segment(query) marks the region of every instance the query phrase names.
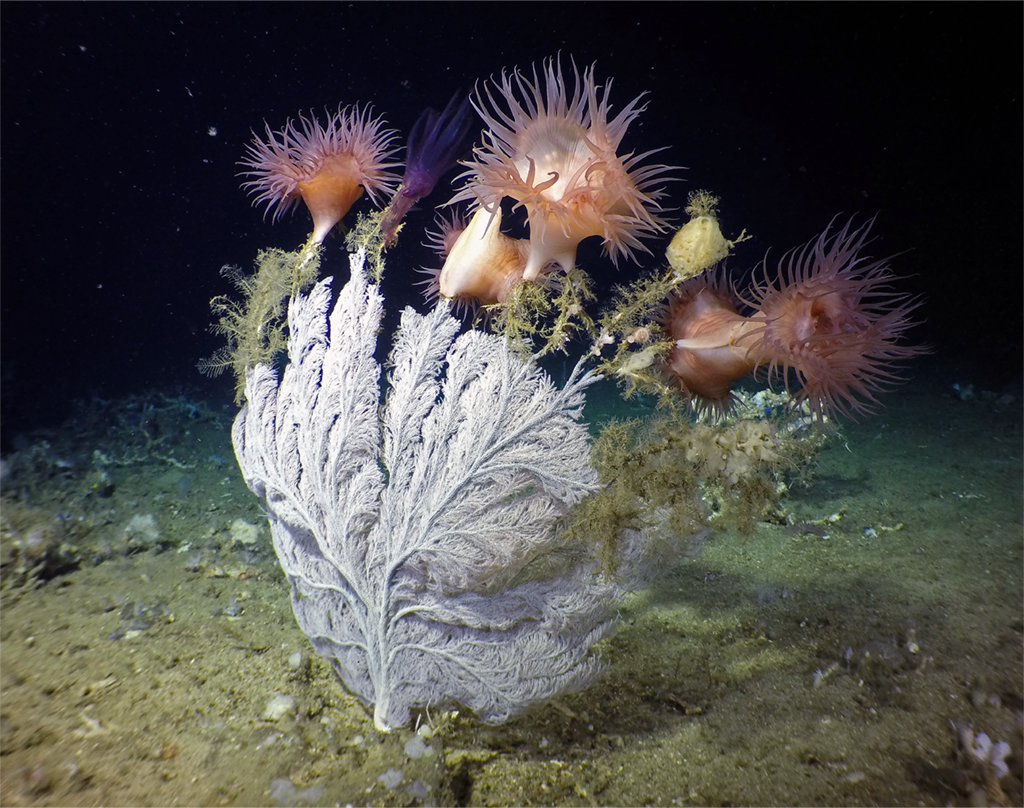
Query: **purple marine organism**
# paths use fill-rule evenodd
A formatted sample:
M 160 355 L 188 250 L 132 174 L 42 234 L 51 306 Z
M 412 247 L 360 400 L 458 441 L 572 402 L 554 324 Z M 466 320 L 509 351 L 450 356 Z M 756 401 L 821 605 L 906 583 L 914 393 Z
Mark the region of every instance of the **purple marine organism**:
M 468 95 L 460 98 L 460 93 L 456 93 L 441 114 L 432 108 L 424 110 L 410 132 L 407 150 L 406 168 L 401 185 L 384 214 L 380 225 L 386 244 L 393 244 L 402 218 L 417 200 L 430 194 L 441 176 L 455 166 L 458 158 L 471 144 L 470 134 L 475 119 Z

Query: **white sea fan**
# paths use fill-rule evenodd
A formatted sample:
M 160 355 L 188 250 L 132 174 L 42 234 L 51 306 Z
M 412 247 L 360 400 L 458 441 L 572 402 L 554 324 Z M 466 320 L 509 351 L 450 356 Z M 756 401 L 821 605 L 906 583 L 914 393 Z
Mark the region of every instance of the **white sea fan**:
M 265 501 L 276 551 L 290 584 L 295 617 L 320 654 L 332 660 L 348 689 L 374 708 L 374 723 L 383 730 L 408 722 L 412 705 L 463 704 L 494 724 L 527 706 L 588 683 L 599 665 L 590 648 L 607 633 L 622 584 L 603 576 L 589 548 L 564 544 L 555 521 L 599 482 L 589 462 L 587 431 L 579 422 L 586 389 L 597 377 L 577 367 L 561 391 L 540 368 L 515 356 L 502 339 L 473 330 L 456 337 L 459 326 L 443 301 L 427 316 L 405 309 L 390 359 L 391 370 L 385 403 L 380 404 L 380 369 L 373 356 L 384 303 L 378 287 L 367 282 L 361 252 L 351 257 L 351 276 L 329 315 L 330 278 L 290 302 L 289 363 L 279 383 L 272 368 L 258 365 L 247 377 L 246 404 L 234 423 L 233 442 L 247 485 Z

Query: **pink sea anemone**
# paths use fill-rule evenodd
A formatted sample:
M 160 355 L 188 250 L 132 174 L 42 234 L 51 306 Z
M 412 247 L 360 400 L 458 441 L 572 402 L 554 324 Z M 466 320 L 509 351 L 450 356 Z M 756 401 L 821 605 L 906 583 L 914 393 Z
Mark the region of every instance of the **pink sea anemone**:
M 506 302 L 512 291 L 522 280 L 529 253 L 529 241 L 509 237 L 500 231 L 501 219 L 500 210 L 492 217 L 484 208 L 479 208 L 468 223 L 440 221 L 442 233 L 431 240 L 445 258 L 445 262 L 441 270 L 423 270 L 428 277 L 425 284 L 428 300 L 440 296 L 454 300 L 457 308 L 473 311 L 479 306 L 487 306 Z
M 503 197 L 510 197 L 527 210 L 531 248 L 524 278 L 535 281 L 550 263 L 567 272 L 573 268 L 578 243 L 589 236 L 601 236 L 605 251 L 616 264 L 619 257 L 635 258 L 635 250 L 648 251 L 641 239 L 663 231 L 666 223 L 657 215 L 664 192 L 655 186 L 671 168 L 664 165 L 639 165 L 655 151 L 638 154 L 616 154 L 629 125 L 644 109 L 638 96 L 609 121 L 610 80 L 600 93 L 591 67 L 580 74 L 573 63 L 574 84 L 568 89 L 559 62 L 550 59 L 543 65 L 543 86 L 534 66 L 532 82 L 517 71 L 492 81 L 498 101 L 487 84 L 473 97 L 473 104 L 485 121 L 484 145 L 474 149 L 474 160 L 467 162 L 466 184 L 450 202 L 472 200 L 494 215 Z
M 267 141 L 255 135 L 239 165 L 249 168 L 240 175 L 253 178 L 242 184 L 255 196 L 254 204 L 266 204 L 266 213 L 273 211 L 272 220 L 276 220 L 302 200 L 310 212 L 314 223 L 313 242 L 321 244 L 327 234 L 344 216 L 365 190 L 375 204 L 379 204 L 379 195 L 393 194 L 399 178 L 388 173 L 388 169 L 399 167 L 401 163 L 387 162 L 397 150 L 392 145 L 395 132 L 384 128 L 385 124 L 380 117 L 371 118 L 371 108 L 355 105 L 329 115 L 323 127 L 311 111 L 309 119 L 300 114 L 301 129 L 291 118 L 278 133 L 266 126 Z
M 785 379 L 792 368 L 800 384 L 796 402 L 807 401 L 813 413 L 819 417 L 829 410 L 849 415 L 871 412 L 878 403 L 875 394 L 889 390 L 899 379 L 896 363 L 929 352 L 927 347 L 895 344 L 914 323 L 909 316 L 923 301 L 892 289 L 895 277 L 886 258 L 875 260 L 860 256 L 875 218 L 855 230 L 852 219 L 833 237 L 828 228 L 816 239 L 782 257 L 776 281 L 770 280 L 765 270 L 750 292 L 749 304 L 758 310 L 752 319 L 758 323 L 736 342 L 760 363 L 768 366 L 769 377 L 777 372 Z
M 749 319 L 738 313 L 736 300 L 721 270 L 700 275 L 684 283 L 677 292 L 670 296 L 659 320 L 675 344 L 665 361 L 665 371 L 676 380 L 684 397 L 698 413 L 707 413 L 715 417 L 722 416 L 732 403 L 731 382 L 755 369 L 756 359 L 735 344 L 736 339 L 751 327 Z
M 747 318 L 739 314 L 734 300 L 725 290 L 722 275 L 691 280 L 670 300 L 664 325 L 676 342 L 666 362 L 666 371 L 676 377 L 686 397 L 699 396 L 696 407 L 720 411 L 729 406 L 731 381 L 759 366 L 767 366 L 769 380 L 779 374 L 788 391 L 790 370 L 800 384 L 794 395 L 794 405 L 806 402 L 817 419 L 835 411 L 847 416 L 870 412 L 877 403 L 876 395 L 898 382 L 897 363 L 928 351 L 926 347 L 895 344 L 914 323 L 909 316 L 923 301 L 891 289 L 895 277 L 885 259 L 874 260 L 861 257 L 873 219 L 857 230 L 850 221 L 833 237 L 828 229 L 816 239 L 783 257 L 775 280 L 769 278 L 766 267 L 744 302 L 755 311 Z

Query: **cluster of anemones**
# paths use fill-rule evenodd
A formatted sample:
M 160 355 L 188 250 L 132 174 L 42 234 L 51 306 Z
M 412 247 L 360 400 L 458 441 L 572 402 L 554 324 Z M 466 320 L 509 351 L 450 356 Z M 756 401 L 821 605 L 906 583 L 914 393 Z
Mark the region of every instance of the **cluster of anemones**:
M 639 96 L 611 119 L 608 98 L 611 83 L 599 89 L 592 68 L 579 72 L 574 65 L 571 89 L 557 60 L 547 60 L 539 77 L 534 66 L 532 81 L 519 72 L 504 74 L 476 93 L 471 102 L 484 121 L 483 145 L 474 149 L 474 159 L 466 163 L 465 184 L 448 203 L 470 202 L 475 209 L 472 221 L 446 255 L 445 267 L 437 273 L 436 287 L 443 296 L 487 305 L 504 302 L 512 278 L 542 283 L 544 274 L 553 270 L 568 272 L 573 268 L 578 244 L 589 236 L 601 236 L 606 254 L 616 263 L 621 256 L 635 259 L 636 250 L 648 251 L 640 240 L 663 231 L 666 223 L 657 215 L 663 192 L 654 186 L 670 168 L 663 165 L 639 165 L 651 153 L 618 155 L 619 146 L 630 123 L 643 111 Z M 500 232 L 502 200 L 508 198 L 527 212 L 529 239 L 511 239 Z
M 776 280 L 770 279 L 766 268 L 743 302 L 729 289 L 722 270 L 688 280 L 670 297 L 661 321 L 674 343 L 664 366 L 696 409 L 720 413 L 730 406 L 730 383 L 764 365 L 770 377 L 779 374 L 788 391 L 790 369 L 801 383 L 793 398 L 797 406 L 805 402 L 818 420 L 833 410 L 848 415 L 871 410 L 877 392 L 882 392 L 896 379 L 894 363 L 923 353 L 926 348 L 895 344 L 913 323 L 908 316 L 922 301 L 891 290 L 893 274 L 885 259 L 872 261 L 861 256 L 873 219 L 857 230 L 849 222 L 831 238 L 828 229 L 801 249 L 790 252 L 780 262 Z M 738 312 L 740 304 L 753 310 L 747 317 Z
M 386 241 L 393 241 L 399 220 L 415 199 L 427 194 L 468 141 L 470 102 L 484 121 L 483 145 L 474 149 L 463 186 L 448 203 L 471 202 L 475 214 L 461 236 L 446 252 L 445 268 L 435 273 L 434 290 L 448 298 L 485 305 L 502 302 L 509 289 L 509 275 L 536 282 L 554 267 L 566 272 L 574 267 L 577 245 L 588 236 L 600 236 L 612 261 L 647 250 L 641 240 L 663 231 L 666 223 L 658 216 L 663 190 L 654 186 L 670 168 L 663 165 L 640 165 L 652 153 L 618 155 L 627 128 L 645 108 L 638 96 L 612 118 L 608 98 L 611 82 L 599 88 L 592 67 L 580 73 L 574 65 L 570 88 L 557 60 L 548 60 L 529 80 L 517 71 L 493 81 L 468 101 L 455 96 L 442 114 L 427 109 L 410 136 L 408 163 L 400 190 L 394 193 L 397 178 L 385 171 L 400 164 L 387 162 L 393 133 L 358 107 L 338 112 L 322 127 L 314 116 L 300 118 L 302 130 L 290 120 L 279 133 L 267 129 L 267 140 L 255 138 L 242 165 L 248 168 L 246 185 L 277 219 L 302 198 L 314 219 L 313 241 L 320 242 L 365 190 L 375 202 L 381 191 L 395 194 L 382 223 Z M 508 198 L 526 209 L 530 233 L 528 240 L 511 239 L 500 232 L 502 200 Z
M 481 116 L 486 127 L 462 178 L 466 182 L 448 203 L 471 202 L 470 220 L 446 222 L 435 240 L 446 259 L 442 269 L 428 272 L 428 296 L 441 296 L 466 306 L 502 304 L 524 280 L 548 286 L 556 271 L 572 271 L 579 242 L 598 235 L 612 261 L 647 250 L 642 240 L 664 231 L 659 184 L 670 167 L 640 164 L 654 152 L 620 155 L 618 151 L 629 124 L 644 110 L 639 96 L 611 118 L 608 99 L 611 82 L 599 89 L 592 67 L 580 73 L 574 65 L 570 88 L 557 60 L 548 60 L 529 80 L 517 71 L 493 80 L 470 98 L 456 95 L 441 114 L 427 109 L 413 128 L 402 186 L 395 192 L 393 133 L 366 108 L 348 107 L 328 116 L 324 126 L 311 114 L 253 141 L 243 162 L 248 188 L 276 219 L 302 199 L 314 219 L 313 243 L 320 243 L 364 191 L 376 202 L 385 193 L 394 195 L 380 225 L 386 242 L 393 241 L 402 217 L 416 199 L 426 195 L 467 146 L 472 128 L 471 107 Z M 673 345 L 662 366 L 696 409 L 720 413 L 729 407 L 731 382 L 762 366 L 788 383 L 791 369 L 801 384 L 794 401 L 805 402 L 819 419 L 832 410 L 848 414 L 869 409 L 878 393 L 896 379 L 894 364 L 926 350 L 895 343 L 912 324 L 908 316 L 920 302 L 889 290 L 893 275 L 886 262 L 861 258 L 871 222 L 856 230 L 850 222 L 831 238 L 827 232 L 783 260 L 775 281 L 765 271 L 744 302 L 732 292 L 722 270 L 707 272 L 684 259 L 660 320 Z M 501 232 L 504 199 L 525 209 L 530 237 L 516 240 Z M 675 251 L 720 259 L 732 244 L 719 235 L 716 248 L 695 250 L 696 230 Z M 649 367 L 658 352 L 650 345 L 638 356 L 625 356 L 621 373 Z M 692 224 L 710 224 L 714 200 L 710 196 Z M 647 343 L 649 334 L 645 326 L 632 332 L 627 343 Z M 604 332 L 594 352 L 615 339 Z

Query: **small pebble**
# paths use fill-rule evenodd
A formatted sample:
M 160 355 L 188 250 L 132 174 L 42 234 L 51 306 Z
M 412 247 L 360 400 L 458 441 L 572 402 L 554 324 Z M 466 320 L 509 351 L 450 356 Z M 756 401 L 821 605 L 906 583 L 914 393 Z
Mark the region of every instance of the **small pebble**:
M 421 736 L 417 734 L 405 743 L 404 748 L 407 755 L 413 759 L 417 759 L 424 755 L 429 756 L 434 753 L 433 747 L 427 744 Z
M 279 693 L 275 693 L 269 700 L 262 716 L 263 720 L 270 721 L 277 721 L 286 716 L 295 713 L 297 706 L 296 700 L 291 695 Z

